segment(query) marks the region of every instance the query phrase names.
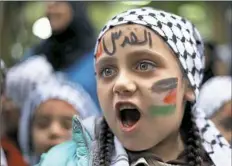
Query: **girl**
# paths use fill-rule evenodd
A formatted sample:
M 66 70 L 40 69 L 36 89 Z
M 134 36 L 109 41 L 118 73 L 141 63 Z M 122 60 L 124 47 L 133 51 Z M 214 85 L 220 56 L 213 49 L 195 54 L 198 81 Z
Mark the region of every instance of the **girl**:
M 47 82 L 39 84 L 36 87 L 31 93 L 28 98 L 22 110 L 19 128 L 19 140 L 20 144 L 23 154 L 30 165 L 32 165 L 38 162 L 38 158 L 41 154 L 46 152 L 53 146 L 68 140 L 71 138 L 71 133 L 72 119 L 73 115 L 77 115 L 81 118 L 85 118 L 91 116 L 98 115 L 97 107 L 96 106 L 88 94 L 83 90 L 81 86 L 75 86 L 71 83 L 60 80 L 56 78 L 50 78 Z M 88 110 L 93 110 L 91 112 Z
M 203 43 L 198 31 L 189 21 L 176 15 L 159 10 L 155 10 L 150 8 L 139 8 L 124 12 L 116 16 L 106 24 L 99 36 L 96 46 L 95 57 L 96 76 L 99 101 L 104 115 L 102 119 L 92 118 L 82 121 L 78 117 L 74 117 L 73 122 L 73 140 L 65 143 L 52 149 L 47 154 L 42 156 L 39 166 L 85 166 L 89 165 L 100 166 L 171 166 L 175 165 L 182 166 L 207 166 L 211 165 L 220 166 L 229 166 L 231 162 L 230 155 L 231 150 L 228 143 L 219 133 L 215 128 L 210 121 L 206 120 L 203 111 L 197 109 L 192 113 L 191 108 L 197 97 L 202 78 L 204 60 L 203 51 Z

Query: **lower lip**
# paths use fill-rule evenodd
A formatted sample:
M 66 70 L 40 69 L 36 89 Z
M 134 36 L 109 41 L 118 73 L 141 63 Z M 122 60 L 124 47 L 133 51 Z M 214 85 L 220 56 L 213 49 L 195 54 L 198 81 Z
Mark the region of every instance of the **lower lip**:
M 137 121 L 134 125 L 130 127 L 125 127 L 122 123 L 120 119 L 120 126 L 123 132 L 131 132 L 135 130 L 137 126 L 139 121 Z

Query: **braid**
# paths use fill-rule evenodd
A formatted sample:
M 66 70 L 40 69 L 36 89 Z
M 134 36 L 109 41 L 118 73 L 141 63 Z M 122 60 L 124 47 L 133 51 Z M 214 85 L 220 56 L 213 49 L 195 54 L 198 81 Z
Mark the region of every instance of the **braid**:
M 199 136 L 199 131 L 196 125 L 195 120 L 191 111 L 191 103 L 188 103 L 187 101 L 186 106 L 185 113 L 183 119 L 182 126 L 182 130 L 183 128 L 186 137 L 187 151 L 187 160 L 189 164 L 189 166 L 202 166 L 203 161 L 202 158 L 201 151 L 202 153 L 201 141 L 200 134 Z
M 114 150 L 114 138 L 113 134 L 108 125 L 105 119 L 103 119 L 101 123 L 101 128 L 99 138 L 99 164 L 95 165 L 98 166 L 110 166 L 111 160 L 112 155 Z

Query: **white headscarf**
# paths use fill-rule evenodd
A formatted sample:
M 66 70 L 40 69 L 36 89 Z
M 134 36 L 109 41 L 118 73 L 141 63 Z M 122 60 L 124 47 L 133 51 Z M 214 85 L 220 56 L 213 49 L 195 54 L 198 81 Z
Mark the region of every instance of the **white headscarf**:
M 90 116 L 99 116 L 99 112 L 95 104 L 92 100 L 88 93 L 80 86 L 76 84 L 75 85 L 71 83 L 64 80 L 58 79 L 56 77 L 52 77 L 46 81 L 37 85 L 34 90 L 30 92 L 21 112 L 21 116 L 19 128 L 19 143 L 23 153 L 26 159 L 30 164 L 34 164 L 38 158 L 38 156 L 34 156 L 32 149 L 31 151 L 30 143 L 31 121 L 35 112 L 36 108 L 42 103 L 50 99 L 57 99 L 65 101 L 71 105 L 79 114 L 82 119 L 86 118 Z
M 232 82 L 232 78 L 229 76 L 217 76 L 219 77 L 214 77 L 207 81 L 202 87 L 200 91 L 199 97 L 197 103 L 197 107 L 202 109 L 205 113 L 207 118 L 210 118 L 215 112 L 219 110 L 222 105 L 231 100 L 232 96 L 231 91 Z
M 14 66 L 7 71 L 6 78 L 6 84 L 5 82 L 6 88 L 6 96 L 12 99 L 21 109 L 23 106 L 25 101 L 30 93 L 31 89 L 38 83 L 40 83 L 48 79 L 53 75 L 53 71 L 52 67 L 48 62 L 45 57 L 41 56 L 33 56 L 22 62 Z

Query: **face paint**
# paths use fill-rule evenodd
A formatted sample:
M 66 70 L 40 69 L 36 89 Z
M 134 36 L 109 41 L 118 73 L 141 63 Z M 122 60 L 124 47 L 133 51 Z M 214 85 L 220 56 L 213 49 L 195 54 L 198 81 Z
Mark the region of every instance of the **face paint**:
M 154 105 L 149 108 L 149 112 L 150 112 L 152 116 L 158 116 L 169 115 L 173 113 L 174 113 L 175 109 L 175 105 L 171 105 L 157 106 Z
M 122 33 L 121 30 L 118 32 L 112 32 L 111 35 L 112 48 L 112 52 L 111 50 L 110 52 L 106 46 L 104 38 L 103 39 L 103 48 L 106 54 L 107 53 L 109 55 L 114 55 L 114 54 L 116 51 L 116 45 L 115 41 L 119 39 Z
M 150 89 L 154 92 L 159 93 L 165 92 L 169 90 L 175 89 L 177 86 L 178 79 L 176 78 L 167 78 L 169 79 L 164 79 L 157 82 L 153 84 L 152 88 Z
M 96 55 L 96 59 L 100 57 L 102 54 L 102 45 L 100 41 L 99 43 Z
M 176 90 L 178 79 L 176 78 L 167 78 L 169 79 L 164 79 L 159 81 L 154 84 L 153 85 L 151 89 L 153 92 L 160 93 L 172 90 L 164 97 L 163 102 L 168 105 L 157 106 L 153 105 L 149 108 L 149 113 L 150 111 L 151 115 L 155 116 L 168 115 L 174 113 L 175 109 L 176 97 Z
M 176 102 L 176 95 L 177 93 L 175 88 L 174 90 L 173 90 L 165 97 L 163 101 L 165 102 L 163 103 L 170 104 L 175 104 Z
M 167 105 L 157 106 L 153 105 L 149 108 L 149 112 L 154 116 L 167 115 L 174 113 L 175 109 L 176 97 L 176 89 L 172 90 L 163 100 L 165 104 L 169 104 Z
M 144 36 L 143 40 L 139 40 L 137 35 L 135 34 L 137 33 L 132 32 L 131 31 L 129 35 L 125 35 L 123 41 L 120 45 L 123 49 L 126 45 L 136 45 L 134 46 L 144 45 L 148 43 L 148 44 L 151 49 L 152 45 L 152 42 L 151 33 L 146 31 L 146 29 L 144 29 Z M 105 43 L 104 37 L 103 40 L 103 48 L 105 53 L 109 55 L 114 55 L 117 50 L 116 44 L 116 40 L 117 40 L 122 36 L 122 32 L 121 30 L 117 32 L 112 32 L 111 35 L 112 50 L 110 51 L 107 47 Z
M 121 43 L 121 47 L 125 47 L 127 45 L 143 45 L 147 43 L 148 43 L 151 49 L 152 45 L 152 41 L 150 32 L 147 32 L 145 29 L 144 31 L 144 40 L 140 41 L 139 40 L 134 32 L 131 32 L 129 37 L 127 36 L 125 36 L 125 37 L 122 44 Z

